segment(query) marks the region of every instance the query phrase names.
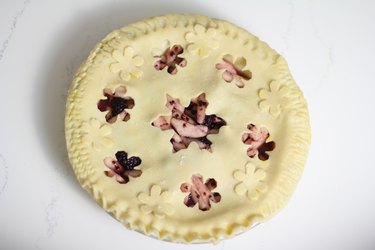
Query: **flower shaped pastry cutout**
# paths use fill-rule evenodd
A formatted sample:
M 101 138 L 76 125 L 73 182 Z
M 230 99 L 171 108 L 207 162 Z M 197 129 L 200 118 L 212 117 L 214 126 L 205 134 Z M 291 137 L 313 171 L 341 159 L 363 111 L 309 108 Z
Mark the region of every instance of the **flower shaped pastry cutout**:
M 267 129 L 263 127 L 257 128 L 254 124 L 250 124 L 246 127 L 250 130 L 250 133 L 245 133 L 242 135 L 242 139 L 243 143 L 249 145 L 249 147 L 247 150 L 247 155 L 252 158 L 257 155 L 260 160 L 264 161 L 268 159 L 269 157 L 267 151 L 273 151 L 276 146 L 275 141 L 267 142 L 266 141 L 270 135 Z
M 199 209 L 203 211 L 208 211 L 211 207 L 211 202 L 218 203 L 221 199 L 221 195 L 216 192 L 210 192 L 217 187 L 217 183 L 215 179 L 211 178 L 207 179 L 205 183 L 203 183 L 203 178 L 200 174 L 195 174 L 191 176 L 192 184 L 186 183 L 181 184 L 180 189 L 183 193 L 184 191 L 190 194 L 184 198 L 184 204 L 188 207 L 194 207 L 198 202 Z
M 160 45 L 158 46 L 160 47 L 153 48 L 151 52 L 153 56 L 153 57 L 157 57 L 158 58 L 165 54 L 166 50 L 171 47 L 171 44 L 169 40 L 166 40 L 162 41 Z
M 233 81 L 234 81 L 237 87 L 242 88 L 245 86 L 243 79 L 247 81 L 250 80 L 252 76 L 252 72 L 249 70 L 243 70 L 246 66 L 247 63 L 245 58 L 243 57 L 238 57 L 234 62 L 233 60 L 233 56 L 229 55 L 225 55 L 223 58 L 223 62 L 222 63 L 218 63 L 215 65 L 216 69 L 225 71 L 222 74 L 222 76 L 223 80 L 229 83 Z
M 269 112 L 272 116 L 277 116 L 280 114 L 281 110 L 287 107 L 288 102 L 287 97 L 288 91 L 288 87 L 286 86 L 281 86 L 275 81 L 271 81 L 269 84 L 269 89 L 265 89 L 265 88 L 259 90 L 258 95 L 261 98 L 258 104 L 259 108 L 263 111 Z
M 125 81 L 129 81 L 132 79 L 138 79 L 142 77 L 143 73 L 140 68 L 143 65 L 144 61 L 143 57 L 136 55 L 134 49 L 129 46 L 124 48 L 123 52 L 118 51 L 120 50 L 114 50 L 112 53 L 112 57 L 117 61 L 114 63 L 110 64 L 110 71 L 114 73 L 119 73 L 120 78 Z
M 217 40 L 215 40 L 216 33 L 216 29 L 212 28 L 207 29 L 203 26 L 197 23 L 194 27 L 194 32 L 188 32 L 185 36 L 186 41 L 189 43 L 187 47 L 187 49 L 191 54 L 198 55 L 203 58 L 207 57 L 210 55 L 211 51 L 218 48 L 219 44 Z
M 160 186 L 158 185 L 154 185 L 151 187 L 150 194 L 143 193 L 143 192 L 138 195 L 138 199 L 142 204 L 140 207 L 140 209 L 143 213 L 148 214 L 153 214 L 159 218 L 163 218 L 167 215 L 171 215 L 175 212 L 173 207 L 169 202 L 171 198 L 170 192 L 166 191 L 162 191 Z
M 175 99 L 169 95 L 167 95 L 167 100 L 166 107 L 173 113 L 169 116 L 161 116 L 151 123 L 154 127 L 159 127 L 162 131 L 172 129 L 176 132 L 175 133 L 170 141 L 172 144 L 174 153 L 182 149 L 186 149 L 191 142 L 196 142 L 200 149 L 205 149 L 211 152 L 211 141 L 207 139 L 207 135 L 212 134 L 218 134 L 221 127 L 227 124 L 225 120 L 219 117 L 214 114 L 210 115 L 206 115 L 205 113 L 208 103 L 203 92 L 196 98 L 192 99 L 188 107 L 183 107 L 178 99 Z
M 103 95 L 108 99 L 101 99 L 97 104 L 98 109 L 102 112 L 107 112 L 105 118 L 108 123 L 114 123 L 117 119 L 117 117 L 124 121 L 128 121 L 130 118 L 130 114 L 125 109 L 132 109 L 135 104 L 133 98 L 126 96 L 125 95 L 127 91 L 125 86 L 118 86 L 113 94 L 112 89 L 106 88 L 103 91 Z
M 266 172 L 263 169 L 257 168 L 250 162 L 245 165 L 245 171 L 241 170 L 236 170 L 233 174 L 234 179 L 238 181 L 234 188 L 235 193 L 239 195 L 246 195 L 248 199 L 253 200 L 253 201 L 258 199 L 261 193 L 266 192 L 268 188 L 266 182 L 265 184 L 264 180 L 266 176 Z
M 114 145 L 113 141 L 109 136 L 111 133 L 111 127 L 107 124 L 101 124 L 100 121 L 94 118 L 91 118 L 88 123 L 83 124 L 89 132 L 84 135 L 86 139 L 84 140 L 86 141 L 90 144 L 92 148 L 99 152 L 103 150 L 105 148 L 109 148 L 113 146 Z
M 136 167 L 140 165 L 142 161 L 139 157 L 131 156 L 133 157 L 128 158 L 127 152 L 123 151 L 119 151 L 115 154 L 116 158 L 117 159 L 115 159 L 111 157 L 105 157 L 103 161 L 105 165 L 110 170 L 105 170 L 104 173 L 109 177 L 114 177 L 117 181 L 118 182 L 122 184 L 125 184 L 129 182 L 129 176 L 133 177 L 134 178 L 141 176 L 142 172 L 142 171 L 138 169 L 133 169 Z
M 177 73 L 177 66 L 184 67 L 188 64 L 187 63 L 186 59 L 185 59 L 180 56 L 184 51 L 183 47 L 180 45 L 173 45 L 172 47 L 168 47 L 160 56 L 155 56 L 159 59 L 154 63 L 154 68 L 157 70 L 162 70 L 167 67 L 167 72 L 172 75 Z

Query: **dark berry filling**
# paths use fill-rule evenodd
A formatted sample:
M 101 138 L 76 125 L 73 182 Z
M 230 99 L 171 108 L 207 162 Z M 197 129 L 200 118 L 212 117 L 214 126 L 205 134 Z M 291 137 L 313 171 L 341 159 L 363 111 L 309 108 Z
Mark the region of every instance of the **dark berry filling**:
M 110 103 L 110 106 L 112 110 L 112 114 L 113 116 L 117 116 L 119 114 L 127 108 L 127 104 L 125 99 L 118 97 L 113 97 Z
M 103 94 L 107 99 L 101 99 L 97 104 L 98 109 L 102 112 L 108 111 L 105 117 L 107 122 L 112 123 L 116 121 L 118 116 L 124 121 L 130 120 L 130 114 L 125 109 L 131 109 L 135 106 L 134 100 L 130 97 L 126 97 L 122 96 L 126 93 L 126 88 L 123 86 L 119 86 L 114 93 L 109 89 L 104 89 Z
M 124 151 L 118 151 L 115 155 L 117 160 L 121 165 L 125 167 L 126 166 L 127 158 L 127 153 Z
M 132 156 L 134 157 L 130 157 L 126 162 L 126 167 L 129 169 L 135 169 L 133 168 L 141 164 L 141 159 L 138 157 Z
M 115 156 L 116 156 L 117 161 L 127 170 L 131 170 L 135 168 L 136 166 L 140 165 L 142 161 L 141 160 L 139 157 L 133 156 L 128 159 L 127 157 L 127 153 L 124 151 L 118 151 Z

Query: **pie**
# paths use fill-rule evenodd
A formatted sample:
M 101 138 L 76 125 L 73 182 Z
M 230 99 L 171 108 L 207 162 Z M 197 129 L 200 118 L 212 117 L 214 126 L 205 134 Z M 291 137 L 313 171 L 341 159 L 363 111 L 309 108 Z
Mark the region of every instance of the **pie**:
M 72 166 L 81 185 L 99 204 L 127 227 L 165 240 L 185 243 L 215 241 L 235 235 L 269 219 L 286 204 L 300 179 L 307 156 L 310 140 L 310 129 L 307 105 L 302 93 L 291 76 L 285 59 L 263 42 L 243 29 L 225 21 L 197 15 L 164 15 L 140 21 L 111 32 L 92 51 L 75 75 L 67 101 L 65 128 L 68 153 Z

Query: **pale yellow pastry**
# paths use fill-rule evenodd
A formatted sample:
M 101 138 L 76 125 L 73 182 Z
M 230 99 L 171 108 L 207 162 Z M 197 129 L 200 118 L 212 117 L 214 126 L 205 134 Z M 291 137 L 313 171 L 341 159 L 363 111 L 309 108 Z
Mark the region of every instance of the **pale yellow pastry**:
M 305 99 L 290 74 L 285 60 L 266 44 L 243 29 L 221 20 L 195 15 L 165 15 L 144 20 L 126 26 L 112 32 L 93 49 L 85 63 L 78 69 L 69 93 L 67 104 L 65 127 L 68 152 L 71 163 L 80 183 L 106 211 L 111 213 L 128 228 L 171 241 L 182 242 L 197 242 L 214 241 L 234 235 L 270 218 L 286 204 L 301 176 L 306 159 L 310 140 L 309 118 Z

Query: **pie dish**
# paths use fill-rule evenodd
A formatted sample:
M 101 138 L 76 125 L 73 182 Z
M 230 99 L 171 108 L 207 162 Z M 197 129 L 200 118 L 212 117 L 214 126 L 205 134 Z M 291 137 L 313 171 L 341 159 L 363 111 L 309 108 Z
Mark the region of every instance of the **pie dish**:
M 92 51 L 75 75 L 67 100 L 65 127 L 67 146 L 70 161 L 79 182 L 99 204 L 127 227 L 165 240 L 185 243 L 215 241 L 232 236 L 270 218 L 286 204 L 300 179 L 307 156 L 310 139 L 310 130 L 307 106 L 302 93 L 292 78 L 285 59 L 259 39 L 245 30 L 225 21 L 197 15 L 164 15 L 140 21 L 111 32 Z

